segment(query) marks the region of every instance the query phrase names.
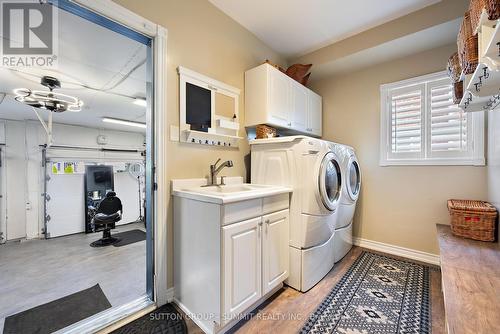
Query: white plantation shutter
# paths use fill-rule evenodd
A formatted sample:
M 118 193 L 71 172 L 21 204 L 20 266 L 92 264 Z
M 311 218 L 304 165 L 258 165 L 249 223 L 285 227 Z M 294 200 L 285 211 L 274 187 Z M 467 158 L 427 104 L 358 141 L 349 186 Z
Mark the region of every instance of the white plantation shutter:
M 466 113 L 453 103 L 453 85 L 443 72 L 381 86 L 381 132 L 380 161 L 381 165 L 484 165 L 484 116 L 482 112 Z
M 448 80 L 429 84 L 429 91 L 430 103 L 429 107 L 430 115 L 430 150 L 434 155 L 434 152 L 448 152 L 460 153 L 466 153 L 469 147 L 468 142 L 468 117 L 466 113 L 456 105 L 453 102 L 452 92 L 453 88 Z
M 390 97 L 391 119 L 391 151 L 396 154 L 405 153 L 420 153 L 422 150 L 422 138 L 423 100 L 423 86 L 417 86 L 393 91 Z

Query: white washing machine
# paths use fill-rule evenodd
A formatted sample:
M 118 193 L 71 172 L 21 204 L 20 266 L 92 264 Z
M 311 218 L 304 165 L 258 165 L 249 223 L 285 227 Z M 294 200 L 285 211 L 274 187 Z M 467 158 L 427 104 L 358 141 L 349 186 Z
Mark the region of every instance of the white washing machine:
M 323 278 L 330 271 L 334 264 L 334 235 L 342 189 L 341 168 L 341 160 L 334 151 L 330 150 L 330 143 L 322 140 L 305 136 L 291 136 L 278 138 L 254 140 L 250 141 L 251 149 L 251 182 L 259 184 L 286 185 L 293 188 L 290 206 L 290 239 L 289 243 L 290 259 L 290 273 L 286 284 L 300 291 L 307 291 Z
M 357 201 L 361 187 L 361 174 L 358 160 L 352 147 L 335 143 L 331 143 L 331 147 L 341 158 L 341 171 L 344 178 L 342 186 L 341 196 L 338 211 L 338 219 L 335 227 L 334 248 L 334 254 L 335 262 L 340 261 L 348 252 L 352 247 L 352 224 Z

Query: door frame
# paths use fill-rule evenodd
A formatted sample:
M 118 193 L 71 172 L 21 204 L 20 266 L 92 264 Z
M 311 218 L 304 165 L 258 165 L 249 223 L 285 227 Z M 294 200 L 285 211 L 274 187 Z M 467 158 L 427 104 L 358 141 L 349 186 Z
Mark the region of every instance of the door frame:
M 151 50 L 153 61 L 152 67 L 153 87 L 152 113 L 154 128 L 152 132 L 151 162 L 153 171 L 151 188 L 153 209 L 152 221 L 153 255 L 153 267 L 148 269 L 148 274 L 151 268 L 153 276 L 153 300 L 157 307 L 166 304 L 171 298 L 171 292 L 167 287 L 168 236 L 167 221 L 167 209 L 166 205 L 168 193 L 167 172 L 167 158 L 166 149 L 167 145 L 166 128 L 166 104 L 167 80 L 166 76 L 167 56 L 167 29 L 146 19 L 119 5 L 110 0 L 69 0 L 72 2 L 99 15 L 107 18 L 148 37 L 152 40 Z M 98 314 L 61 330 L 65 333 L 81 333 L 94 332 L 112 325 L 117 322 L 141 313 L 149 312 L 154 306 L 149 299 L 144 298 L 119 307 L 114 311 Z

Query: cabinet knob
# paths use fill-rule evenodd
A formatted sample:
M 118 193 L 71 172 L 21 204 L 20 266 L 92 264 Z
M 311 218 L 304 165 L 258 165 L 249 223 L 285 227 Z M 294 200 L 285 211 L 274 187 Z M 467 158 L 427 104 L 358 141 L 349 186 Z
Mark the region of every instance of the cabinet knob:
M 266 224 L 269 224 L 270 222 L 269 218 L 268 220 L 265 221 Z
M 258 223 L 259 226 L 262 226 L 263 224 L 262 220 L 261 222 Z
M 289 124 L 288 122 L 288 126 L 291 126 L 292 125 L 291 121 Z

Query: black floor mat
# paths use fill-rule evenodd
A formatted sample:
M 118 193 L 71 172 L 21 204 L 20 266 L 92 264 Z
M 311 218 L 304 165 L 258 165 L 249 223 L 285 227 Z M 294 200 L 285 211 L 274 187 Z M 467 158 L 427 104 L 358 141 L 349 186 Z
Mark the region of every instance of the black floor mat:
M 172 304 L 167 304 L 144 316 L 112 332 L 112 334 L 183 334 L 187 333 L 187 329 L 186 324 L 182 316 L 175 308 Z
M 92 287 L 64 297 L 13 315 L 7 317 L 5 320 L 3 334 L 20 334 L 18 333 L 28 334 L 35 333 L 40 334 L 51 333 L 87 318 L 111 307 L 111 305 L 98 284 Z
M 143 231 L 138 229 L 128 231 L 114 234 L 112 234 L 113 237 L 121 239 L 120 240 L 120 241 L 114 244 L 113 245 L 113 246 L 118 247 L 124 246 L 130 244 L 141 241 L 146 240 L 146 232 Z

